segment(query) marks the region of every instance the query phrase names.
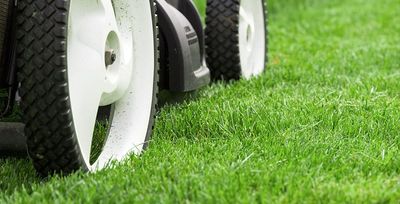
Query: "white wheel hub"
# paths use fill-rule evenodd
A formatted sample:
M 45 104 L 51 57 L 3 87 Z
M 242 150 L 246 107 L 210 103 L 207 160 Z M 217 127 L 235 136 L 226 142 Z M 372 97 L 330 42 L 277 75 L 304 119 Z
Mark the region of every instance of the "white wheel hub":
M 155 56 L 154 48 L 153 7 L 151 1 L 137 0 L 71 0 L 68 30 L 68 75 L 71 106 L 75 129 L 82 155 L 90 170 L 101 168 L 113 159 L 120 160 L 131 152 L 139 153 L 142 149 L 147 134 L 153 101 Z M 107 105 L 113 105 L 114 114 L 106 143 L 97 161 L 93 165 L 89 162 L 92 142 L 98 108 Z
M 263 4 L 264 0 L 241 0 L 240 4 L 239 21 L 239 43 L 241 66 L 242 70 L 242 74 L 244 78 L 249 78 L 253 76 L 261 74 L 265 68 L 265 55 L 266 49 L 265 34 L 265 19 L 264 6 Z

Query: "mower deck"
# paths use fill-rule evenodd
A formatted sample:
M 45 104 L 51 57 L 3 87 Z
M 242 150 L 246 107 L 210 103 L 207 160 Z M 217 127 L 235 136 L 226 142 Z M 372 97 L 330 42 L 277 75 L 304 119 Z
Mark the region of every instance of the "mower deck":
M 24 134 L 24 125 L 21 123 L 6 123 L 0 122 L 0 157 L 3 156 L 15 156 L 26 155 L 26 138 Z

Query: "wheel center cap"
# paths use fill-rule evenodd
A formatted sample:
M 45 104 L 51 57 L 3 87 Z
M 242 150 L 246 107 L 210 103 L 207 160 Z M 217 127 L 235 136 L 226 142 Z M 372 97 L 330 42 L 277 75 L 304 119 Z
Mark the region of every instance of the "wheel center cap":
M 120 54 L 120 46 L 119 39 L 118 35 L 114 32 L 113 31 L 109 33 L 107 38 L 104 52 L 104 62 L 107 69 L 109 68 L 116 63 L 117 60 L 119 60 L 121 59 L 118 59 Z M 118 67 L 113 66 L 112 70 Z

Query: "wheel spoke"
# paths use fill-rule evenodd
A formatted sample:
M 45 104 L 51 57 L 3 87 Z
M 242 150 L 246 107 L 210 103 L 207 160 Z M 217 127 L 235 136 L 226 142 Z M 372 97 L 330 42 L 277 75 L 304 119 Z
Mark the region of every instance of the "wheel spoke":
M 112 0 L 100 0 L 101 4 L 105 12 L 106 27 L 107 26 L 109 30 L 109 31 L 113 31 L 117 33 L 118 33 L 118 28 L 116 16 L 114 6 Z
M 251 18 L 247 13 L 246 11 L 247 9 L 241 5 L 240 8 L 240 13 L 239 11 L 240 15 L 241 21 L 246 24 L 250 24 L 252 22 Z
M 73 114 L 74 124 L 79 143 L 84 157 L 88 162 L 89 160 L 90 152 L 94 128 L 95 126 L 96 118 L 101 96 L 103 92 L 104 79 L 105 75 L 104 67 L 102 63 L 102 56 L 95 50 L 78 41 L 73 41 L 69 43 L 69 49 L 73 52 L 69 52 L 69 69 L 68 71 L 70 92 L 71 106 Z M 77 50 L 81 52 L 74 52 Z M 86 53 L 83 55 L 80 53 Z

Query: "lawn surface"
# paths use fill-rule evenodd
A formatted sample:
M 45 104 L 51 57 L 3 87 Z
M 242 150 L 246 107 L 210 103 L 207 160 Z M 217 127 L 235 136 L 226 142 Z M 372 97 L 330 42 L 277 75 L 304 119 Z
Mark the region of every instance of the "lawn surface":
M 90 174 L 79 173 L 63 178 L 54 177 L 44 181 L 39 180 L 28 160 L 12 159 L 0 160 L 0 203 L 48 203 L 58 202 L 133 203 L 140 202 L 163 203 L 192 202 L 207 203 L 268 202 L 291 203 L 334 203 L 338 202 L 359 203 L 398 203 L 400 197 L 400 0 L 275 0 L 270 2 L 270 65 L 264 75 L 250 81 L 242 81 L 229 85 L 216 84 L 204 89 L 193 95 L 184 103 L 166 106 L 160 112 L 150 148 L 139 158 L 133 156 L 125 162 L 109 169 Z

